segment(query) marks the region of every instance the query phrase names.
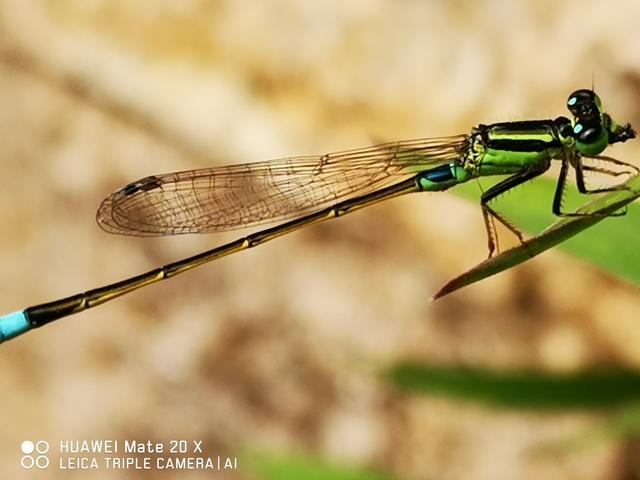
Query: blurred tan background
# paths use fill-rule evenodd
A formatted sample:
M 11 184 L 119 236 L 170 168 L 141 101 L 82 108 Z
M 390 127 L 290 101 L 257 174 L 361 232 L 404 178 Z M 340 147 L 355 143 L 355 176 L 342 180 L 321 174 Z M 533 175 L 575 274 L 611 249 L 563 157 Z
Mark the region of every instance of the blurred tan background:
M 579 434 L 598 422 L 598 414 L 504 412 L 438 398 L 401 395 L 375 378 L 375 369 L 398 360 L 494 367 L 573 371 L 604 363 L 640 367 L 640 301 L 634 289 L 556 251 L 432 304 L 427 300 L 445 281 L 486 257 L 486 241 L 479 207 L 448 193 L 404 197 L 280 239 L 20 337 L 0 348 L 0 478 L 30 478 L 36 474 L 18 469 L 18 444 L 24 439 L 137 439 L 203 438 L 208 452 L 236 456 L 245 448 L 280 452 L 303 451 L 331 462 L 385 471 L 404 479 L 593 479 L 638 478 L 634 446 L 612 442 L 562 455 L 535 455 L 538 447 Z M 380 141 L 464 133 L 477 123 L 564 115 L 567 94 L 593 83 L 614 117 L 640 125 L 640 6 L 637 1 L 349 1 L 309 1 L 241 2 L 208 0 L 4 2 L 0 3 L 0 160 L 2 165 L 0 259 L 0 310 L 8 312 L 106 284 L 212 247 L 238 234 L 148 239 L 111 237 L 96 226 L 94 214 L 103 196 L 131 181 L 156 173 L 353 148 Z M 37 478 L 137 478 L 145 472 L 61 472 L 51 468 Z M 640 158 L 638 145 L 616 147 L 615 155 L 630 162 Z M 211 478 L 258 479 L 243 470 L 212 474 Z M 205 474 L 151 474 L 147 478 L 196 478 Z

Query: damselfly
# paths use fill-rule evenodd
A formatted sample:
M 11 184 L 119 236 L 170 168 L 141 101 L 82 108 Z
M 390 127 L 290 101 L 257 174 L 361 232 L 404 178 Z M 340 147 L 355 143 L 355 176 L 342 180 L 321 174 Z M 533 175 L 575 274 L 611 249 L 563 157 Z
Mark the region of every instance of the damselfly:
M 591 89 L 573 91 L 568 100 L 568 108 L 573 118 L 508 122 L 476 126 L 469 134 L 395 142 L 320 156 L 300 157 L 150 176 L 128 185 L 107 197 L 98 210 L 97 221 L 104 230 L 118 234 L 146 236 L 217 232 L 279 221 L 284 222 L 205 252 L 112 284 L 48 303 L 33 306 L 0 318 L 0 342 L 63 317 L 83 311 L 145 286 L 155 283 L 227 255 L 256 246 L 306 226 L 343 215 L 374 203 L 408 193 L 442 191 L 475 178 L 502 175 L 507 176 L 482 194 L 480 203 L 487 233 L 489 256 L 496 250 L 495 220 L 504 225 L 522 241 L 523 234 L 491 206 L 491 202 L 503 193 L 540 175 L 550 168 L 552 160 L 560 160 L 560 172 L 552 204 L 553 214 L 560 216 L 580 215 L 562 211 L 562 200 L 569 168 L 573 166 L 578 190 L 584 194 L 614 190 L 621 186 L 591 190 L 586 187 L 585 171 L 615 176 L 624 173 L 639 173 L 636 167 L 601 154 L 609 145 L 635 138 L 635 133 L 631 126 L 617 124 L 603 109 L 599 98 Z M 598 166 L 584 164 L 583 158 L 599 159 Z

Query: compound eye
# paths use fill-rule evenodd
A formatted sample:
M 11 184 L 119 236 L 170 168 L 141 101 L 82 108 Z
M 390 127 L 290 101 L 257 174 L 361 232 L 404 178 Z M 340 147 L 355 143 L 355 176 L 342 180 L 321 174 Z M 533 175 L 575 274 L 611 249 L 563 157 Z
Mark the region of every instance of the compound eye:
M 568 100 L 567 105 L 574 117 L 587 118 L 593 118 L 599 115 L 599 111 L 597 103 L 597 97 L 594 92 L 590 90 L 583 89 L 575 91 L 571 94 Z
M 594 92 L 592 90 L 584 89 L 579 90 L 575 91 L 569 96 L 568 103 L 569 107 L 577 103 L 589 103 L 594 102 L 596 97 Z
M 595 142 L 599 140 L 602 131 L 602 127 L 599 125 L 588 127 L 583 126 L 581 123 L 577 123 L 574 127 L 573 131 L 575 135 L 576 140 L 581 143 L 586 144 L 590 144 Z

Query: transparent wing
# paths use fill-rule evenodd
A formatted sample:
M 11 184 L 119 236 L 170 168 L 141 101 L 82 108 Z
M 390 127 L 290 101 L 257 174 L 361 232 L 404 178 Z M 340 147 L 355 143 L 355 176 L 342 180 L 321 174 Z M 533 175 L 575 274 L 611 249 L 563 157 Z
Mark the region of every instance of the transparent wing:
M 217 232 L 299 217 L 341 201 L 371 192 L 424 170 L 443 164 L 458 161 L 467 144 L 467 135 L 403 141 L 319 156 L 298 157 L 230 166 L 209 168 L 151 176 L 130 184 L 109 195 L 102 203 L 97 214 L 97 220 L 102 229 L 112 233 L 146 236 Z

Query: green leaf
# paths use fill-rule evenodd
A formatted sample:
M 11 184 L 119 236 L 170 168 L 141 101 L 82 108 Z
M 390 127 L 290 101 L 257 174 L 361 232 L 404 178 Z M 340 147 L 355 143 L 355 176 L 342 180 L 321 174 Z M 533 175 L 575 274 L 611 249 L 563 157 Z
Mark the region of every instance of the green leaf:
M 625 407 L 604 419 L 604 421 L 578 434 L 568 438 L 564 438 L 542 447 L 541 452 L 545 453 L 565 455 L 581 450 L 591 449 L 602 443 L 622 440 L 637 439 L 640 437 L 640 404 L 636 403 Z
M 451 280 L 434 295 L 434 300 L 456 290 L 505 270 L 525 261 L 559 244 L 563 250 L 569 252 L 637 285 L 640 285 L 640 256 L 637 245 L 629 239 L 635 238 L 640 230 L 640 207 L 631 203 L 640 196 L 640 176 L 634 176 L 625 183 L 626 189 L 609 192 L 577 210 L 579 213 L 593 215 L 588 217 L 567 217 L 559 219 L 544 231 L 520 245 L 484 261 L 463 274 Z M 532 184 L 527 190 L 528 200 L 515 203 L 512 198 L 500 203 L 500 211 L 513 222 L 529 231 L 539 231 L 548 221 L 550 208 L 545 208 L 552 197 L 556 185 L 545 179 Z M 627 205 L 627 214 L 623 217 L 610 218 L 608 216 L 621 210 Z M 578 193 L 574 192 L 569 200 L 574 200 Z M 575 237 L 578 233 L 584 232 L 581 236 Z M 595 225 L 605 220 L 605 224 Z
M 433 366 L 411 363 L 403 363 L 395 366 L 385 372 L 385 376 L 397 387 L 406 391 L 443 396 L 480 403 L 493 406 L 520 409 L 581 409 L 608 408 L 640 401 L 640 373 L 630 370 L 616 368 L 568 374 L 554 374 L 535 371 L 518 371 L 502 372 L 478 369 L 443 366 Z
M 264 480 L 297 480 L 301 479 L 310 480 L 390 480 L 394 477 L 383 474 L 349 467 L 332 465 L 321 459 L 298 454 L 293 455 L 277 455 L 253 452 L 243 456 L 243 465 Z

